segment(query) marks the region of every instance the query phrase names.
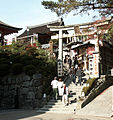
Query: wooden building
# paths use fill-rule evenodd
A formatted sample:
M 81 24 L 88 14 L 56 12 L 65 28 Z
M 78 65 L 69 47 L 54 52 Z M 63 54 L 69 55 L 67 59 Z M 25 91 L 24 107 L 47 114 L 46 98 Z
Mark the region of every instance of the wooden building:
M 5 45 L 6 44 L 4 40 L 4 36 L 7 35 L 14 33 L 16 33 L 23 28 L 20 28 L 14 27 L 5 23 L 1 21 L 0 22 L 0 41 L 1 45 Z
M 105 19 L 96 21 L 84 26 L 79 26 L 79 28 L 78 28 L 80 32 L 79 33 L 75 30 L 75 45 L 72 45 L 71 48 L 73 50 L 76 52 L 77 52 L 77 56 L 79 63 L 80 67 L 87 73 L 88 73 L 90 77 L 100 77 L 98 76 L 103 75 L 110 74 L 110 72 L 113 67 L 113 53 L 112 55 L 113 49 L 113 39 L 107 40 L 106 40 L 105 36 L 104 38 L 102 37 L 108 33 L 108 30 L 113 23 L 112 18 L 108 18 L 110 19 Z M 80 43 L 77 43 L 78 42 Z
M 50 25 L 54 26 L 58 26 L 62 23 L 61 22 L 60 20 L 55 20 L 57 21 L 54 21 L 38 25 L 32 26 L 28 26 L 26 30 L 19 36 L 17 38 L 18 41 L 23 41 L 25 44 L 27 42 L 28 43 L 32 46 L 34 46 L 38 47 L 42 45 L 45 47 L 48 46 L 50 45 L 46 45 L 50 43 L 49 42 L 51 39 L 51 35 L 53 34 L 57 34 L 55 32 L 51 32 L 47 26 Z M 43 45 L 45 44 L 45 46 Z
M 101 76 L 99 75 L 104 75 L 109 74 L 109 73 L 113 67 L 113 40 L 112 38 L 108 40 L 107 40 L 105 36 L 103 39 L 103 36 L 107 35 L 109 29 L 112 24 L 113 26 L 113 20 L 111 16 L 110 18 L 106 18 L 92 22 L 85 23 L 72 25 L 62 26 L 49 26 L 50 30 L 53 31 L 59 31 L 60 37 L 59 41 L 61 41 L 61 39 L 67 38 L 67 44 L 63 47 L 67 47 L 70 49 L 68 53 L 71 57 L 76 56 L 78 60 L 79 65 L 89 77 L 93 78 L 93 77 L 97 78 Z M 64 30 L 69 31 L 69 30 L 73 30 L 73 34 L 63 34 L 63 33 Z M 62 59 L 63 50 L 61 47 L 61 50 L 59 52 L 60 54 L 61 51 L 61 55 L 59 54 L 62 60 L 63 60 L 65 56 L 64 55 Z M 55 37 L 58 38 L 59 34 Z M 60 34 L 61 32 L 62 34 Z M 51 38 L 53 38 L 52 36 Z M 59 46 L 60 48 L 60 45 Z

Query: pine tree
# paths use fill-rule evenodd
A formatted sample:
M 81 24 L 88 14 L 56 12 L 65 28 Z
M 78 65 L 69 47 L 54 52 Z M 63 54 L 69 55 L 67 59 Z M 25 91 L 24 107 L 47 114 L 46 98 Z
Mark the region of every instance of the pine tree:
M 42 1 L 42 5 L 46 8 L 44 9 L 49 9 L 53 12 L 55 12 L 58 16 L 62 16 L 62 15 L 70 13 L 71 11 L 75 11 L 75 14 L 80 14 L 87 13 L 91 10 L 93 10 L 97 9 L 99 11 L 100 15 L 108 16 L 109 15 L 113 14 L 113 0 L 57 0 L 56 2 L 52 1 Z

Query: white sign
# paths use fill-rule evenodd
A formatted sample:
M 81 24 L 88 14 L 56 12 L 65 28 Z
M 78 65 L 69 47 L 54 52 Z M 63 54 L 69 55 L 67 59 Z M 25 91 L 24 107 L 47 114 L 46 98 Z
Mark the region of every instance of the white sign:
M 98 53 L 94 53 L 93 56 L 93 72 L 94 70 L 93 74 L 95 78 L 99 77 L 99 54 Z
M 61 60 L 58 60 L 58 76 L 63 76 L 63 64 Z

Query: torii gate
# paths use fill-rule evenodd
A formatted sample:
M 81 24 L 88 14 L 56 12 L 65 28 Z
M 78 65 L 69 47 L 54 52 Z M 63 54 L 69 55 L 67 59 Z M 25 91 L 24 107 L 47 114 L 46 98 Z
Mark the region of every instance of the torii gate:
M 100 21 L 100 23 L 96 23 L 92 22 L 85 23 L 72 25 L 60 26 L 46 26 L 51 29 L 49 30 L 52 31 L 57 31 L 59 32 L 59 36 L 58 34 L 57 39 L 59 39 L 59 48 L 58 63 L 58 76 L 63 76 L 63 38 L 67 37 L 65 36 L 69 37 L 65 34 L 63 34 L 63 31 L 74 30 L 74 28 L 80 26 L 78 27 L 82 27 L 80 28 L 84 27 L 82 28 L 87 27 L 85 28 L 89 27 L 93 27 L 92 26 L 94 27 L 94 31 L 92 32 L 96 33 L 94 36 L 95 44 L 94 42 L 95 47 L 95 51 L 93 53 L 93 77 L 98 78 L 100 74 L 99 75 L 99 71 L 100 67 L 99 68 L 100 61 L 100 57 L 99 44 L 99 40 L 98 36 L 101 32 L 101 30 L 98 30 L 98 26 L 105 25 L 107 25 L 112 18 L 109 18 L 104 21 Z M 75 32 L 75 36 L 78 36 L 83 34 L 85 33 L 81 33 L 77 35 Z M 85 34 L 87 35 L 92 34 L 88 32 L 88 33 Z M 105 31 L 106 33 L 108 32 L 106 31 Z
M 58 61 L 58 76 L 63 76 L 63 40 L 64 36 L 63 35 L 63 31 L 70 30 L 74 30 L 74 27 L 72 26 L 46 26 L 51 29 L 49 30 L 52 31 L 59 31 L 58 40 L 59 38 L 59 48 Z
M 77 24 L 73 25 L 59 26 L 46 26 L 51 29 L 49 30 L 52 31 L 58 31 L 59 33 L 57 40 L 58 38 L 59 40 L 59 47 L 58 62 L 58 76 L 63 76 L 63 38 L 67 36 L 64 34 L 63 35 L 63 31 L 74 30 L 74 27 L 77 26 L 86 26 L 86 25 L 90 26 L 92 23 L 93 22 L 89 22 L 87 23 Z M 95 53 L 96 58 L 98 55 L 98 58 L 96 60 L 97 63 L 93 63 L 96 64 L 96 68 L 95 69 L 97 70 L 98 74 L 96 76 L 97 78 L 99 74 L 98 70 L 99 72 L 99 65 L 98 67 L 99 63 L 99 59 L 98 61 L 99 57 L 99 44 L 98 46 L 99 42 L 98 44 L 99 41 L 97 37 L 95 45 L 95 49 L 96 55 Z

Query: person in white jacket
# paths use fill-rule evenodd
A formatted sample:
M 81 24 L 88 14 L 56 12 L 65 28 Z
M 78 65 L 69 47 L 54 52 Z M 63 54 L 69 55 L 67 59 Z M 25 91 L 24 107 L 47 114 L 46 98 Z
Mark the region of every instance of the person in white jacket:
M 63 87 L 64 81 L 63 83 L 62 78 L 59 78 L 58 85 L 58 89 L 59 97 L 61 98 L 63 94 Z
M 63 86 L 63 92 L 62 101 L 65 106 L 69 104 L 68 93 L 69 95 L 68 86 L 67 88 L 65 83 Z
M 53 79 L 51 83 L 53 90 L 53 95 L 54 99 L 56 99 L 57 101 L 58 97 L 58 82 L 57 77 L 54 77 L 54 81 Z

